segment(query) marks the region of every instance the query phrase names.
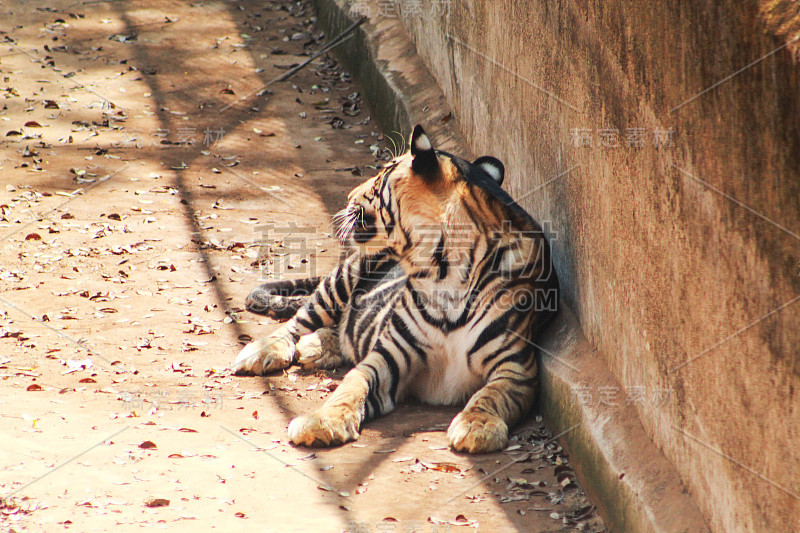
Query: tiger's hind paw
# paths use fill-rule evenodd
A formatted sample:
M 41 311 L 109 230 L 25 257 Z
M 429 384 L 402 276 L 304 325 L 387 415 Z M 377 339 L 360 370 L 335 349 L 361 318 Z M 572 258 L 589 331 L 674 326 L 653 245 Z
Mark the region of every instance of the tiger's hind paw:
M 508 428 L 505 422 L 499 417 L 480 412 L 470 411 L 462 411 L 452 421 L 447 431 L 448 438 L 454 450 L 471 453 L 486 453 L 500 450 L 504 448 L 508 441 Z
M 248 343 L 239 353 L 232 367 L 233 371 L 237 374 L 253 374 L 260 375 L 286 368 L 292 364 L 295 355 L 296 345 L 289 338 L 271 336 Z
M 288 429 L 289 437 L 294 444 L 313 447 L 327 447 L 340 445 L 358 438 L 359 434 L 359 419 L 355 412 L 345 408 L 323 408 L 318 411 L 309 415 L 303 415 L 292 420 Z
M 318 368 L 321 369 L 330 369 L 352 365 L 340 354 L 338 334 L 333 329 L 327 328 L 323 328 L 312 333 L 305 335 L 298 340 L 297 345 L 297 353 L 296 358 L 298 363 L 306 369 Z

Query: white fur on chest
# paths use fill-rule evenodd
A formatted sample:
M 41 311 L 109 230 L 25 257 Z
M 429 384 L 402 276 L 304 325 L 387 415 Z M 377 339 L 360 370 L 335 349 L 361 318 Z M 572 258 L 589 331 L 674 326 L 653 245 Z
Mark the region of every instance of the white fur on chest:
M 467 363 L 467 351 L 472 347 L 475 339 L 469 339 L 470 335 L 464 330 L 445 335 L 438 331 L 437 339 L 427 339 L 433 347 L 427 355 L 427 364 L 414 378 L 409 391 L 414 396 L 423 402 L 436 405 L 455 405 L 462 404 L 482 386 L 482 377 L 470 369 Z

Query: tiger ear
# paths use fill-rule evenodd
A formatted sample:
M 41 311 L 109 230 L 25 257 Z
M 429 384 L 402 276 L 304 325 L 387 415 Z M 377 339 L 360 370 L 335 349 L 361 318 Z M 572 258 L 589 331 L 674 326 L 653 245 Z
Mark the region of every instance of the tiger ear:
M 499 185 L 501 185 L 504 179 L 504 166 L 500 160 L 490 156 L 482 156 L 474 161 L 472 164 L 482 170 Z
M 430 176 L 439 172 L 439 163 L 435 151 L 429 138 L 420 125 L 416 125 L 411 136 L 410 147 L 412 158 L 412 170 L 417 174 L 423 176 Z

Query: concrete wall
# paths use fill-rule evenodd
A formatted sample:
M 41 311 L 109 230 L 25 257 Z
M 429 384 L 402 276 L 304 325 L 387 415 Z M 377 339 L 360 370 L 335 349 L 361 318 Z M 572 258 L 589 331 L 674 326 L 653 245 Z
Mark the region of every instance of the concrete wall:
M 420 11 L 409 2 L 401 18 L 429 69 L 443 89 L 471 151 L 499 156 L 507 165 L 507 188 L 550 232 L 565 299 L 576 309 L 582 329 L 624 386 L 611 401 L 624 402 L 645 394 L 634 406 L 653 441 L 674 464 L 715 531 L 796 531 L 800 529 L 800 206 L 800 73 L 795 56 L 800 30 L 795 2 L 559 0 L 432 0 Z M 726 80 L 730 75 L 767 54 L 767 58 Z M 576 146 L 576 132 L 593 146 Z M 600 401 L 600 391 L 591 391 L 591 401 Z

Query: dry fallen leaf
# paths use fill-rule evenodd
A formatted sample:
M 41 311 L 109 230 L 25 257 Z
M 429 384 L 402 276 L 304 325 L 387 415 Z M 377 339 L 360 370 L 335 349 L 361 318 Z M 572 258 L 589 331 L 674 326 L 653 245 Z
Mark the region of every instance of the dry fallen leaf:
M 162 507 L 169 506 L 170 502 L 170 500 L 161 498 L 156 498 L 146 502 L 145 505 L 148 507 Z
M 148 440 L 143 442 L 139 445 L 139 448 L 144 449 L 157 449 L 157 445 L 153 442 Z
M 31 384 L 33 385 L 29 385 L 26 390 L 29 391 L 41 391 L 44 389 L 38 384 Z
M 450 520 L 442 519 L 435 517 L 428 517 L 428 522 L 434 524 L 447 524 L 455 526 L 467 526 L 476 528 L 480 525 L 477 520 L 473 520 L 467 519 L 464 515 L 460 514 L 454 520 Z

